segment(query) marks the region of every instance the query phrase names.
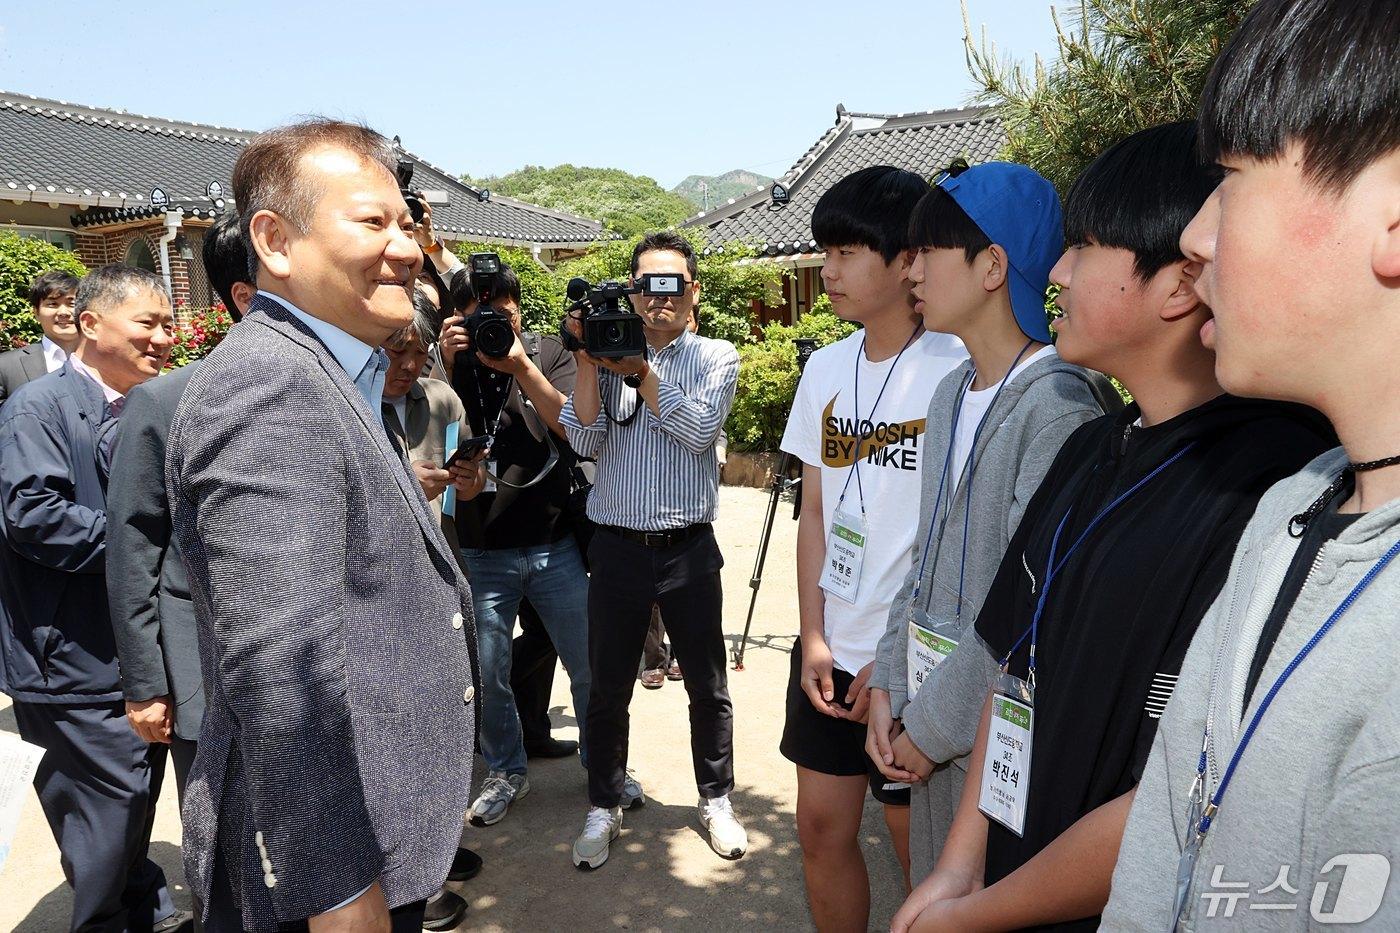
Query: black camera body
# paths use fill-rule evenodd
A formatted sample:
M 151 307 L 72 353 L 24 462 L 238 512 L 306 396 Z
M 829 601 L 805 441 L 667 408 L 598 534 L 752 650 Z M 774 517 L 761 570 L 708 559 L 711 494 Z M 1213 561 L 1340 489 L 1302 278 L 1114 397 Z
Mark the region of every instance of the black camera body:
M 566 349 L 572 351 L 582 350 L 599 359 L 614 359 L 645 355 L 646 345 L 643 320 L 634 310 L 629 296 L 638 294 L 650 297 L 678 297 L 683 294 L 686 284 L 683 276 L 671 274 L 644 274 L 640 284 L 628 286 L 616 281 L 603 281 L 595 286 L 580 277 L 570 280 L 567 293 L 571 303 L 560 326 L 560 337 Z M 582 340 L 577 339 L 567 328 L 568 319 L 575 311 L 579 312 Z
M 400 191 L 410 211 L 414 224 L 420 223 L 426 213 L 424 203 L 410 188 L 412 181 L 415 165 L 411 159 L 399 159 L 397 164 L 395 173 L 400 187 Z
M 509 316 L 492 307 L 490 303 L 496 296 L 497 277 L 500 271 L 500 262 L 498 254 L 491 252 L 471 253 L 468 263 L 468 271 L 473 291 L 479 303 L 476 311 L 465 318 L 463 325 L 466 329 L 472 348 L 493 359 L 502 359 L 508 356 L 515 342 L 515 333 Z

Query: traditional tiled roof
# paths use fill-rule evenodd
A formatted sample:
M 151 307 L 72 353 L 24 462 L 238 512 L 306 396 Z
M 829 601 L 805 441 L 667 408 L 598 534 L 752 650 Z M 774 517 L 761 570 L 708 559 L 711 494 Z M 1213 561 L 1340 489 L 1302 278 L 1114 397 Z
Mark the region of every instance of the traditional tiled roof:
M 164 119 L 2 92 L 0 96 L 0 197 L 77 206 L 76 226 L 118 223 L 164 213 L 149 204 L 150 189 L 159 186 L 186 215 L 208 213 L 214 206 L 204 192 L 211 181 L 217 181 L 231 200 L 231 174 L 240 150 L 257 132 Z M 433 204 L 434 224 L 447 239 L 469 239 L 518 245 L 583 246 L 608 236 L 599 222 L 496 195 L 483 202 L 481 192 L 411 152 L 403 154 L 415 162 L 414 187 L 446 193 L 447 204 Z
M 895 165 L 929 178 L 960 156 L 972 162 L 991 160 L 1002 147 L 1006 138 L 999 119 L 984 107 L 910 114 L 853 113 L 838 105 L 836 121 L 777 182 L 787 189 L 790 201 L 782 207 L 774 206 L 770 186 L 763 186 L 714 210 L 688 219 L 683 225 L 706 229 L 711 250 L 740 239 L 758 245 L 765 256 L 791 259 L 818 249 L 811 237 L 811 215 L 817 201 L 837 180 L 855 171 L 874 165 Z

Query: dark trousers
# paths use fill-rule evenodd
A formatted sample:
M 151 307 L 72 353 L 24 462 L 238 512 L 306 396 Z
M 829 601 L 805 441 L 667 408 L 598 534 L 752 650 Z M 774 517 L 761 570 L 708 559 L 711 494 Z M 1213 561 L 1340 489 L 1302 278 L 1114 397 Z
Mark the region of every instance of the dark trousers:
M 644 644 L 643 661 L 643 668 L 647 670 L 661 669 L 667 667 L 669 656 L 666 644 L 666 632 L 661 616 L 659 606 L 652 606 L 651 619 Z
M 166 746 L 142 743 L 128 723 L 123 702 L 77 705 L 15 702 L 14 711 L 22 739 L 46 749 L 33 781 L 42 807 L 60 851 L 63 872 L 73 891 L 72 931 L 145 931 L 175 911 L 162 870 L 147 857 L 155 812 L 166 762 Z
M 170 754 L 175 774 L 178 799 L 182 809 L 184 800 L 186 784 L 198 747 L 197 742 L 172 736 L 170 747 Z
M 722 590 L 720 575 L 723 560 L 712 530 L 669 548 L 652 548 L 626 540 L 600 527 L 590 544 L 589 655 L 592 674 L 585 738 L 588 745 L 589 794 L 592 805 L 609 808 L 618 805 L 625 780 L 630 720 L 628 711 L 654 604 L 661 606 L 675 655 L 685 671 L 685 687 L 688 694 L 692 759 L 700 796 L 710 798 L 726 795 L 733 789 L 732 742 L 732 707 L 727 690 L 726 658 L 721 626 Z
M 526 598 L 521 601 L 518 614 L 522 632 L 512 641 L 512 664 L 510 682 L 521 725 L 523 741 L 528 751 L 532 745 L 548 741 L 551 737 L 551 723 L 549 715 L 549 705 L 558 655 L 537 612 Z

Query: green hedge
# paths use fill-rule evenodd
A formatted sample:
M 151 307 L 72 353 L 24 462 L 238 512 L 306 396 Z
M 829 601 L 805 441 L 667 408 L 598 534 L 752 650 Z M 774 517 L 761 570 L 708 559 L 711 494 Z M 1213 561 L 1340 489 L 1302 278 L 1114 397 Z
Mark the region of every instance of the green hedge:
M 28 302 L 28 291 L 32 281 L 42 273 L 53 270 L 66 271 L 80 277 L 88 271 L 74 254 L 48 242 L 10 232 L 0 232 L 0 350 L 18 347 L 40 340 L 43 334 Z
M 799 377 L 795 340 L 801 338 L 814 338 L 821 347 L 843 338 L 856 330 L 855 325 L 842 321 L 831 312 L 829 299 L 823 294 L 814 303 L 812 311 L 801 317 L 793 327 L 775 323 L 765 326 L 762 341 L 741 347 L 738 388 L 727 426 L 731 450 L 769 451 L 778 449 L 795 396 Z

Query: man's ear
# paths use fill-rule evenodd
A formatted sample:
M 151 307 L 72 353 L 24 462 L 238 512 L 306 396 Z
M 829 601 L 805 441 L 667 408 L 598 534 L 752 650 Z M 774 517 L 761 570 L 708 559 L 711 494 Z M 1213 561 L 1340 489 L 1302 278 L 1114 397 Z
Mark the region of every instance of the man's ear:
M 1160 292 L 1153 288 L 1154 292 L 1165 295 L 1158 312 L 1160 318 L 1166 322 L 1177 321 L 1194 313 L 1203 305 L 1194 289 L 1194 284 L 1203 268 L 1200 262 L 1183 258 L 1172 263 L 1160 270 L 1154 277 L 1160 280 L 1161 286 Z
M 982 285 L 985 291 L 992 292 L 1007 284 L 1010 269 L 1008 256 L 1003 247 L 993 244 L 978 256 L 976 261 L 985 263 Z
M 232 285 L 231 291 L 237 310 L 240 314 L 246 314 L 257 291 L 256 286 L 243 282 L 237 282 Z
M 96 323 L 101 316 L 90 310 L 86 310 L 78 315 L 77 322 L 81 335 L 84 340 L 96 339 L 97 334 L 96 327 Z
M 1381 218 L 1385 226 L 1377 238 L 1373 247 L 1372 260 L 1373 269 L 1378 277 L 1392 281 L 1400 278 L 1400 153 L 1393 153 L 1385 159 L 1383 167 L 1379 167 L 1385 174 L 1383 205 Z
M 692 302 L 692 307 L 698 308 L 701 294 L 701 284 L 697 276 L 693 280 L 690 286 Z
M 260 269 L 274 278 L 284 280 L 290 277 L 289 239 L 286 220 L 269 210 L 263 209 L 254 214 L 249 223 L 249 234 L 250 244 L 258 256 Z

